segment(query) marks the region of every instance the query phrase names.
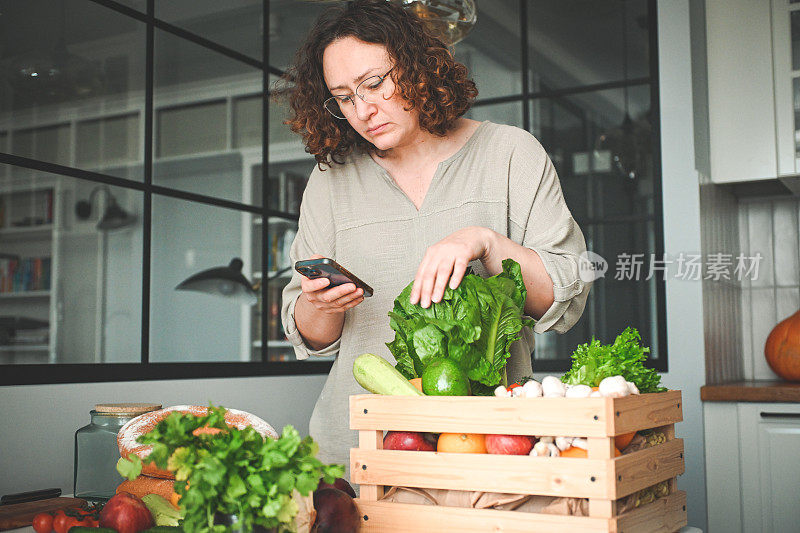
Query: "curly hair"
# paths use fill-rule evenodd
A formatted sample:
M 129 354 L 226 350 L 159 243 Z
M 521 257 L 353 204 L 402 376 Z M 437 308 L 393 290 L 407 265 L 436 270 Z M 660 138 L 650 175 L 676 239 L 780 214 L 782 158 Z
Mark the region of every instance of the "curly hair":
M 330 95 L 323 76 L 322 60 L 324 51 L 332 42 L 345 37 L 354 37 L 364 42 L 384 45 L 394 64 L 391 77 L 408 110 L 417 109 L 420 127 L 434 135 L 443 136 L 452 129 L 457 119 L 469 109 L 478 93 L 475 83 L 469 78 L 467 68 L 456 60 L 443 42 L 426 31 L 419 18 L 396 3 L 385 0 L 356 0 L 344 6 L 336 6 L 325 11 L 315 23 L 305 41 L 296 53 L 293 66 L 288 69 L 278 84 L 275 94 L 278 99 L 287 97 L 291 108 L 290 116 L 285 122 L 293 132 L 301 134 L 308 153 L 313 154 L 319 166 L 343 163 L 345 157 L 357 147 L 370 151 L 377 149 L 351 127 L 347 121 L 334 118 L 323 107 L 323 103 Z

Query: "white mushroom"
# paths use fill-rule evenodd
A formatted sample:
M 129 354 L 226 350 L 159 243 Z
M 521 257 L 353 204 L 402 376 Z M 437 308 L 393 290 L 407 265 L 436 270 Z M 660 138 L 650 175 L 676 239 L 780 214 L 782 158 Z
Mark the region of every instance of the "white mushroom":
M 516 387 L 511 390 L 511 396 L 514 397 L 525 397 L 525 393 L 521 385 L 520 387 Z
M 624 397 L 630 395 L 631 393 L 626 380 L 621 376 L 611 376 L 602 380 L 599 385 L 599 390 L 602 396 L 614 398 Z
M 540 441 L 533 445 L 533 447 L 529 455 L 534 456 L 545 456 L 549 453 L 548 444 Z
M 576 385 L 567 387 L 565 397 L 570 398 L 586 398 L 590 396 L 593 391 L 590 386 L 584 385 Z
M 539 436 L 539 441 L 547 444 L 555 442 L 554 441 L 554 437 L 552 436 L 541 436 L 540 438 Z
M 583 449 L 584 450 L 588 450 L 588 443 L 587 439 L 583 438 L 574 438 L 572 441 L 572 446 Z
M 500 385 L 495 389 L 494 394 L 497 397 L 510 397 L 511 395 L 505 386 Z
M 627 381 L 626 382 L 629 390 L 631 394 L 636 395 L 640 394 L 640 392 L 638 388 L 633 382 Z
M 542 386 L 538 381 L 534 380 L 530 380 L 523 384 L 521 388 L 525 397 L 529 398 L 536 397 L 540 397 L 543 395 Z
M 601 397 L 603 396 L 600 392 L 599 390 L 593 390 L 589 397 L 592 398 Z
M 565 450 L 571 446 L 574 439 L 574 437 L 565 437 L 555 437 L 555 444 L 558 449 L 562 451 Z
M 565 384 L 557 377 L 553 376 L 547 376 L 542 380 L 543 397 L 564 397 L 566 390 Z
M 550 457 L 556 457 L 560 455 L 559 449 L 551 442 L 544 442 L 540 440 L 540 441 L 536 443 L 529 454 L 529 455 L 533 456 Z

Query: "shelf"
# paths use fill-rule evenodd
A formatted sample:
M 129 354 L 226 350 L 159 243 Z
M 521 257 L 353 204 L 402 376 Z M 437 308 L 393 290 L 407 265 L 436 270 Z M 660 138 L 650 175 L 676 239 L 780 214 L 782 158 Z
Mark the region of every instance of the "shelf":
M 41 290 L 37 291 L 24 291 L 18 292 L 0 293 L 0 299 L 17 299 L 40 298 L 49 298 L 51 294 L 49 290 Z
M 268 348 L 289 348 L 293 346 L 290 341 L 286 340 L 268 340 Z M 252 345 L 254 348 L 258 348 L 262 347 L 262 340 L 253 341 Z
M 271 271 L 267 273 L 267 277 L 270 281 L 277 280 L 287 280 L 291 279 L 293 271 L 292 270 L 288 270 L 277 277 L 272 277 L 279 271 Z M 253 272 L 253 278 L 259 280 L 263 277 L 263 272 Z
M 272 216 L 268 218 L 268 225 L 297 225 L 297 220 L 286 218 Z M 253 220 L 253 225 L 262 225 L 263 221 L 262 217 L 258 217 Z
M 48 345 L 31 344 L 32 345 L 4 345 L 0 346 L 0 352 L 35 352 L 46 351 L 50 350 Z
M 21 240 L 44 239 L 52 238 L 53 224 L 42 224 L 44 225 L 17 227 L 8 227 L 0 229 L 0 239 L 5 240 Z

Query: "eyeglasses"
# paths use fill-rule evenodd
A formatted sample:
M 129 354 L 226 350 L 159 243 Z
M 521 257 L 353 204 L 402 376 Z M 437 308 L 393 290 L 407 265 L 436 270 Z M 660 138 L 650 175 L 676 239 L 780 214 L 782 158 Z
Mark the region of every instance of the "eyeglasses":
M 392 71 L 394 67 L 382 76 L 378 75 L 372 76 L 362 81 L 356 88 L 355 95 L 366 103 L 377 103 L 382 99 L 388 99 L 393 92 L 394 88 L 390 83 L 385 84 L 384 81 Z M 335 95 L 324 101 L 324 108 L 335 117 L 339 119 L 345 119 L 347 115 L 351 115 L 355 110 L 355 101 L 352 95 Z

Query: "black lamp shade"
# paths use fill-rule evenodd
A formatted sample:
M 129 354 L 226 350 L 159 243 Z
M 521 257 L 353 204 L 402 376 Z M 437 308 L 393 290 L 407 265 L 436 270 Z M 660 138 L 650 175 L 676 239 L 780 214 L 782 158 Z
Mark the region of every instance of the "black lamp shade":
M 243 262 L 238 258 L 234 258 L 228 266 L 217 267 L 202 271 L 189 277 L 178 285 L 175 290 L 184 290 L 200 292 L 237 300 L 253 306 L 257 301 L 257 295 L 251 284 L 242 274 Z
M 129 213 L 120 207 L 115 198 L 112 196 L 108 207 L 97 225 L 98 229 L 107 231 L 122 228 L 134 224 L 136 221 L 136 216 Z

